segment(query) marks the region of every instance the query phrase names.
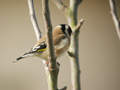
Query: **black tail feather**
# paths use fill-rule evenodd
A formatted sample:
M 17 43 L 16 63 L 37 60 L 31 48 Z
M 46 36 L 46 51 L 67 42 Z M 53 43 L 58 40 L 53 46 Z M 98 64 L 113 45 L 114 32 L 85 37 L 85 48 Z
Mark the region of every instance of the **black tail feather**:
M 19 57 L 15 59 L 17 60 L 18 61 L 24 57 Z
M 17 60 L 15 61 L 18 61 L 26 57 L 30 56 L 33 52 L 34 51 L 29 51 L 31 52 L 28 52 L 24 54 L 22 54 L 24 55 L 19 57 L 15 59 Z

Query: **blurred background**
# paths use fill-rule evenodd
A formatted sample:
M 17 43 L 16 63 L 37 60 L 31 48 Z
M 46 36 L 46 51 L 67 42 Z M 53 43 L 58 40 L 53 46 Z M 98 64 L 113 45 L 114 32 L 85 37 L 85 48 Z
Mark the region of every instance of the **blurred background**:
M 86 20 L 81 30 L 79 38 L 80 46 L 79 50 L 81 74 L 81 82 L 82 90 L 120 90 L 120 42 L 117 36 L 112 18 L 110 13 L 109 2 L 108 0 L 83 0 L 83 2 L 80 6 L 78 12 L 79 12 L 78 17 L 79 15 L 78 20 L 82 18 Z M 30 20 L 28 7 L 27 0 L 0 0 L 0 90 L 47 90 L 47 86 L 46 77 L 44 70 L 44 66 L 39 58 L 27 58 L 17 63 L 12 63 L 15 59 L 27 51 L 35 44 L 36 40 L 32 25 Z M 61 65 L 61 66 L 59 74 L 59 88 L 61 88 L 66 85 L 69 88 L 66 90 L 71 90 L 70 67 L 70 62 L 68 57 L 67 54 L 58 59 Z M 55 26 L 62 23 L 67 23 L 66 16 L 65 18 L 64 12 L 61 11 L 57 9 L 53 2 L 50 2 L 50 7 L 53 26 Z M 45 33 L 44 29 L 41 4 L 41 0 L 34 0 L 35 2 L 35 8 L 37 12 L 36 13 L 39 23 L 41 29 L 43 33 Z M 118 5 L 118 9 L 120 12 L 120 1 L 116 0 Z M 64 2 L 68 5 L 68 0 Z

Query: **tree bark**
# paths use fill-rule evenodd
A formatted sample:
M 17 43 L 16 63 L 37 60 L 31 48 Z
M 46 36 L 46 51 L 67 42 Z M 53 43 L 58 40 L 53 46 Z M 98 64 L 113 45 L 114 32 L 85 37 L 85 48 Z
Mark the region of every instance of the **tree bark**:
M 58 89 L 57 84 L 59 70 L 59 66 L 58 68 L 56 64 L 56 59 L 54 51 L 53 39 L 52 34 L 52 26 L 50 18 L 49 5 L 49 0 L 42 0 L 42 4 L 43 14 L 44 21 L 45 29 L 47 33 L 47 39 L 48 45 L 47 46 L 49 53 L 49 62 L 48 67 L 46 70 L 45 68 L 47 77 L 48 85 L 48 90 L 57 90 Z

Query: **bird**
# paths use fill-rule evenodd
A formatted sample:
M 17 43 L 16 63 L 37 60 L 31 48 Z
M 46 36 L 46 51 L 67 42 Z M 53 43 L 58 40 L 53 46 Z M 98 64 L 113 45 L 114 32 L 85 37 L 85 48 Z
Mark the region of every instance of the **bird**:
M 60 57 L 63 53 L 67 51 L 70 45 L 72 31 L 71 27 L 67 24 L 60 24 L 56 26 L 54 27 L 56 28 L 54 28 L 52 33 L 53 41 L 54 48 L 55 52 L 56 58 Z M 18 61 L 24 58 L 37 56 L 38 57 L 39 57 L 44 60 L 47 61 L 49 58 L 48 44 L 47 41 L 47 35 L 43 35 L 45 36 L 41 37 L 39 41 L 37 41 L 37 43 L 33 46 L 34 47 L 30 49 L 30 51 L 17 58 L 16 61 Z

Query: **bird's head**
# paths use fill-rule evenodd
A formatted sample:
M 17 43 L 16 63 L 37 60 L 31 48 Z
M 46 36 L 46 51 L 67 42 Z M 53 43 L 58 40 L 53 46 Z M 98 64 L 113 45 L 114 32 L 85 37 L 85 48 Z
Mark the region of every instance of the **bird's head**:
M 60 23 L 61 29 L 63 32 L 64 33 L 70 36 L 71 36 L 72 32 L 72 30 L 70 26 L 66 24 L 61 24 Z
M 55 33 L 63 33 L 67 36 L 70 37 L 72 33 L 72 31 L 71 27 L 67 24 L 60 24 L 56 26 L 54 30 L 57 32 Z

